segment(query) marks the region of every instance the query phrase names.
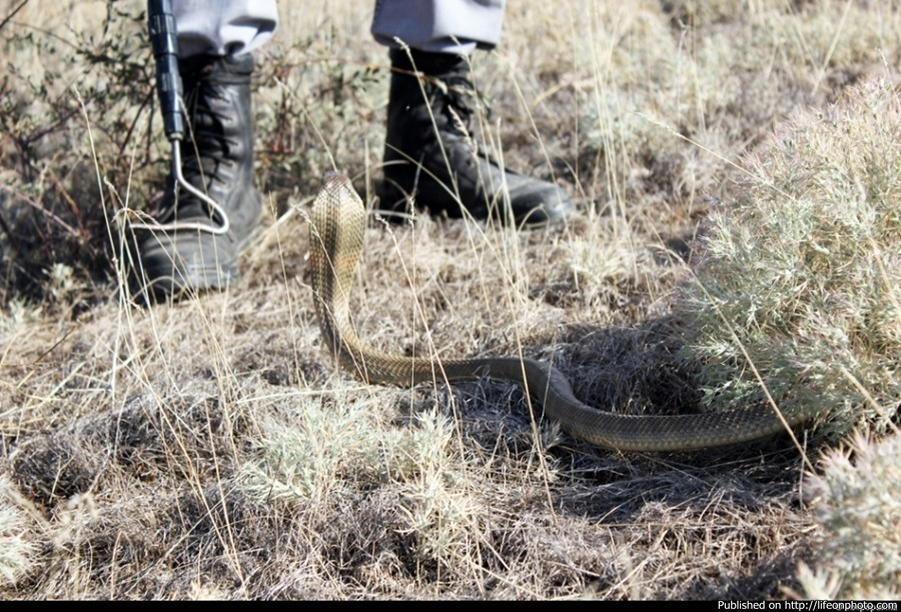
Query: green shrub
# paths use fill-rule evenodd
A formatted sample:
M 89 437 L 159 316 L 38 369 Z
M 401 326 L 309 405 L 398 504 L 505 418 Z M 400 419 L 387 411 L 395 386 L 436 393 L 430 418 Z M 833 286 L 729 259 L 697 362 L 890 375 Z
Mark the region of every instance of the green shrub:
M 755 158 L 748 161 L 747 174 L 735 200 L 710 215 L 696 280 L 685 288 L 678 306 L 692 321 L 687 346 L 689 354 L 702 362 L 706 401 L 714 408 L 727 409 L 765 402 L 763 389 L 742 350 L 742 345 L 779 407 L 789 411 L 814 403 L 833 416 L 829 432 L 840 433 L 864 419 L 878 432 L 885 430 L 901 399 L 898 369 L 901 358 L 901 110 L 896 88 L 879 79 L 851 89 L 842 103 L 816 113 L 807 113 L 777 133 Z
M 849 451 L 833 451 L 822 462 L 822 474 L 811 478 L 809 485 L 816 500 L 817 518 L 823 532 L 815 549 L 817 564 L 814 570 L 803 564 L 798 574 L 807 597 L 816 599 L 833 598 L 849 599 L 872 598 L 896 601 L 901 595 L 901 469 L 896 461 L 901 451 L 901 438 L 896 436 L 878 443 L 861 437 L 855 438 Z

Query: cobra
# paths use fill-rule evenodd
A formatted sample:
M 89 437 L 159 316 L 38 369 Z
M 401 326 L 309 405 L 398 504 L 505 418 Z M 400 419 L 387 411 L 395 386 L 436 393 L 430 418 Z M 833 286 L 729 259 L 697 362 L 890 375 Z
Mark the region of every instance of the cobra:
M 542 406 L 545 416 L 558 421 L 562 429 L 572 436 L 601 447 L 623 451 L 690 451 L 731 445 L 765 438 L 810 419 L 816 414 L 804 411 L 783 415 L 767 405 L 740 410 L 680 415 L 626 415 L 596 409 L 577 400 L 565 375 L 549 364 L 527 358 L 493 357 L 443 359 L 438 360 L 386 354 L 372 348 L 361 340 L 351 325 L 349 300 L 356 268 L 362 252 L 367 218 L 364 206 L 348 178 L 335 172 L 325 176 L 310 215 L 310 277 L 320 329 L 325 342 L 340 363 L 367 383 L 406 386 L 434 380 L 458 381 L 488 377 L 519 383 Z

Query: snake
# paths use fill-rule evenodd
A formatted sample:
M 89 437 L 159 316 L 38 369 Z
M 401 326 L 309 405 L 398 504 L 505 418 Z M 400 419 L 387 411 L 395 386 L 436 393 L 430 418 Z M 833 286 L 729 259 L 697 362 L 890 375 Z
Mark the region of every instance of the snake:
M 443 381 L 448 382 L 488 378 L 504 380 L 520 385 L 542 407 L 544 416 L 558 422 L 561 429 L 570 435 L 598 447 L 619 451 L 656 452 L 695 451 L 739 444 L 767 438 L 810 419 L 813 415 L 805 411 L 783 414 L 774 406 L 762 405 L 722 412 L 715 411 L 673 415 L 625 414 L 601 410 L 583 403 L 575 395 L 565 375 L 548 363 L 522 357 L 469 357 L 437 359 L 384 353 L 364 343 L 355 331 L 351 320 L 350 295 L 363 248 L 368 215 L 361 199 L 346 175 L 331 171 L 325 175 L 308 217 L 310 230 L 308 269 L 318 323 L 323 340 L 338 363 L 368 384 L 409 387 L 425 382 Z

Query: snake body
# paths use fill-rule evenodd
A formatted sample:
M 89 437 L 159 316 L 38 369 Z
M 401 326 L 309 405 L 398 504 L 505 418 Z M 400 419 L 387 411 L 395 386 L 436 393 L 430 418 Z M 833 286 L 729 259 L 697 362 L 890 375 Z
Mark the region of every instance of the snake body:
M 339 362 L 367 383 L 406 386 L 437 380 L 452 381 L 488 377 L 517 382 L 543 407 L 544 415 L 559 422 L 564 432 L 598 446 L 623 451 L 680 451 L 706 449 L 756 440 L 770 436 L 809 419 L 813 415 L 806 413 L 783 415 L 766 406 L 733 411 L 680 415 L 624 415 L 599 410 L 584 404 L 576 398 L 566 377 L 551 365 L 530 359 L 485 357 L 435 360 L 379 353 L 360 340 L 350 323 L 349 297 L 362 248 L 367 219 L 363 204 L 347 177 L 331 172 L 324 179 L 310 216 L 310 275 L 321 333 L 326 343 Z

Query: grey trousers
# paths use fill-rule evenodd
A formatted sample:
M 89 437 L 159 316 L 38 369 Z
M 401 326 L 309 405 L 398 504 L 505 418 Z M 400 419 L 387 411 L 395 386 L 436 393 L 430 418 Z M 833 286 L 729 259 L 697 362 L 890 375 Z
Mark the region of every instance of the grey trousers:
M 469 54 L 476 48 L 491 48 L 497 45 L 501 31 L 505 0 L 376 0 L 371 31 L 378 43 L 393 47 L 405 44 L 422 51 Z M 207 0 L 173 0 L 173 9 L 175 14 L 180 56 L 185 57 L 198 54 L 235 55 L 251 51 L 268 41 L 276 30 L 278 23 L 276 0 L 233 0 L 214 2 Z

